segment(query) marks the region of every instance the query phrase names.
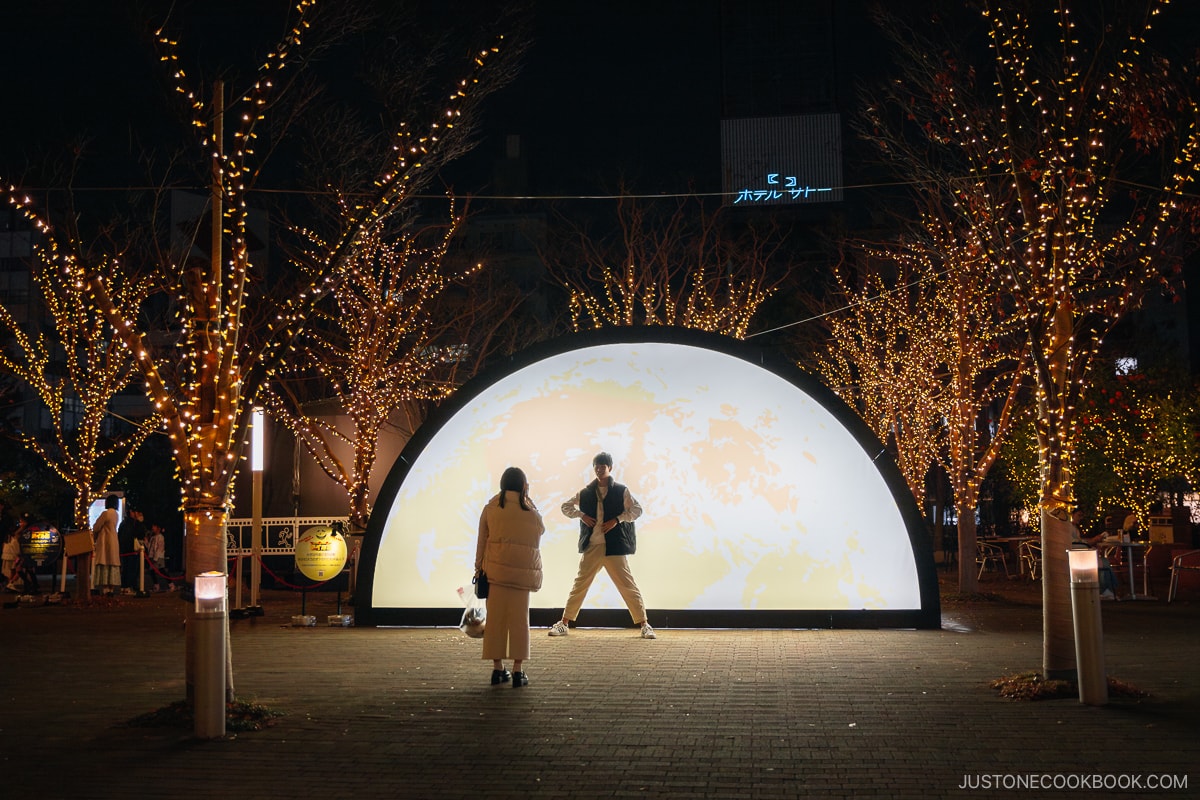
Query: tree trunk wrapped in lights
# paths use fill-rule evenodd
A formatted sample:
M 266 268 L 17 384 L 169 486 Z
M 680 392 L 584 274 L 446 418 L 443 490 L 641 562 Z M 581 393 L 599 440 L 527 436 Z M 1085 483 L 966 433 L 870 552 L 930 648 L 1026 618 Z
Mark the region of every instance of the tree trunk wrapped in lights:
M 1035 382 L 1040 465 L 1044 624 L 1043 669 L 1047 677 L 1072 674 L 1075 665 L 1066 556 L 1073 530 L 1068 518 L 1074 502 L 1073 456 L 1078 432 L 1080 401 L 1102 340 L 1154 285 L 1169 285 L 1180 272 L 1187 223 L 1195 218 L 1194 187 L 1200 160 L 1200 116 L 1190 54 L 1176 62 L 1151 52 L 1160 24 L 1173 26 L 1166 1 L 1150 0 L 1107 20 L 1075 14 L 1066 2 L 1046 6 L 1016 2 L 985 4 L 982 10 L 992 58 L 981 66 L 969 43 L 932 42 L 916 28 L 889 17 L 886 26 L 903 54 L 899 72 L 881 102 L 869 105 L 867 133 L 923 191 L 938 193 L 955 213 L 955 228 L 968 232 L 1003 279 L 1013 313 L 1026 328 Z

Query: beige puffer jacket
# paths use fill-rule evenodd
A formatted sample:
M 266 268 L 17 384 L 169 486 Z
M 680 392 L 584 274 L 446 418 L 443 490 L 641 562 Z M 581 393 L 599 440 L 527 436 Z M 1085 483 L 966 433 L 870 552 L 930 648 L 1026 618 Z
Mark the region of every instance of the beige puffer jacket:
M 499 495 L 494 496 L 487 504 L 481 514 L 475 563 L 477 570 L 482 567 L 490 583 L 535 592 L 541 588 L 543 576 L 539 544 L 545 528 L 540 513 L 534 508 L 527 510 L 520 508 L 520 494 L 514 491 L 507 491 L 503 509 L 499 504 Z

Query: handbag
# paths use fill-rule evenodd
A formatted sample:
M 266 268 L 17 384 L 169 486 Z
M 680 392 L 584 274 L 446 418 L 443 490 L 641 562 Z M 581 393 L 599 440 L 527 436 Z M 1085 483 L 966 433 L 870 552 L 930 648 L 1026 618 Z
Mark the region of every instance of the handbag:
M 487 599 L 490 587 L 486 572 L 480 571 L 480 573 L 474 577 L 472 582 L 475 586 L 475 594 L 478 599 Z
M 94 551 L 94 542 L 90 531 L 85 530 L 67 533 L 64 538 L 65 556 L 70 557 L 84 555 Z

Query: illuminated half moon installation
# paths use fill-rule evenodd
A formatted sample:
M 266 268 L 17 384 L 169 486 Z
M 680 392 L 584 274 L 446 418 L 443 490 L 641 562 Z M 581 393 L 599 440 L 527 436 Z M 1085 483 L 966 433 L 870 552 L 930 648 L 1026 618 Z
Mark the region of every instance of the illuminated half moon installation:
M 467 383 L 409 442 L 382 487 L 365 537 L 356 596 L 356 619 L 367 625 L 457 625 L 463 611 L 458 589 L 470 590 L 480 511 L 497 490 L 500 473 L 509 465 L 523 468 L 547 528 L 541 544 L 545 585 L 531 599 L 533 625 L 547 625 L 558 618 L 576 573 L 579 524 L 560 513 L 560 506 L 593 478 L 592 457 L 603 450 L 614 456 L 614 479 L 627 485 L 645 510 L 637 525 L 637 552 L 629 561 L 657 627 L 940 627 L 940 610 L 931 548 L 921 514 L 890 457 L 849 407 L 816 380 L 759 347 L 721 336 L 660 327 L 610 329 L 569 336 L 522 352 L 503 367 Z M 627 625 L 633 622 L 605 572 L 593 584 L 577 623 L 585 627 Z

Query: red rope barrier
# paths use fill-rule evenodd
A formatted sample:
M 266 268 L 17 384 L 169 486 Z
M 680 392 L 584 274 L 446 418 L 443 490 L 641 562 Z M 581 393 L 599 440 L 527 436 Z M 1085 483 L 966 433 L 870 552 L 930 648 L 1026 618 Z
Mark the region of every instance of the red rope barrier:
M 173 577 L 158 569 L 158 568 L 149 558 L 145 550 L 141 551 L 143 559 L 153 573 L 169 582 L 182 582 L 184 577 Z
M 260 555 L 257 559 L 261 567 L 267 571 L 276 581 L 291 589 L 298 590 L 305 590 L 319 587 L 328 583 L 330 579 L 306 586 L 302 586 L 289 583 L 281 578 L 265 564 Z

